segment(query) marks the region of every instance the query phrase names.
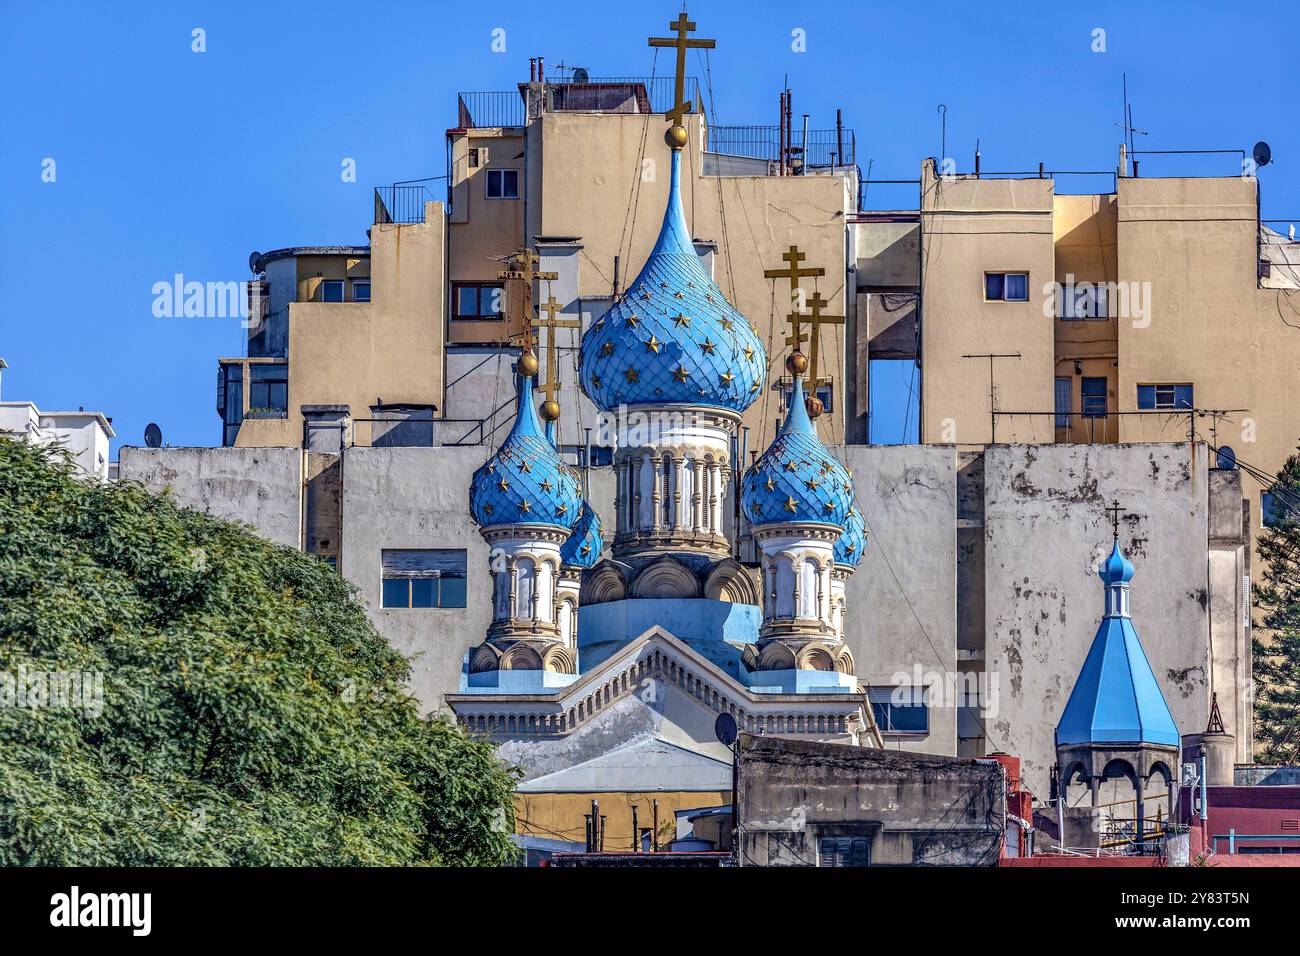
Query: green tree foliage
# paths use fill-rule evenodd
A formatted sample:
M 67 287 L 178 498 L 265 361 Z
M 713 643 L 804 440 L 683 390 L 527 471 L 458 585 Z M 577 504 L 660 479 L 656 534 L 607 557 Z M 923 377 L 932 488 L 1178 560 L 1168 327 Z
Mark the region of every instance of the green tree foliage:
M 1273 488 L 1274 516 L 1259 538 L 1258 549 L 1263 562 L 1262 582 L 1255 587 L 1255 603 L 1262 615 L 1258 619 L 1253 651 L 1256 692 L 1254 707 L 1257 748 L 1256 759 L 1268 763 L 1300 763 L 1300 455 L 1293 455 L 1285 463 Z
M 416 702 L 402 690 L 409 666 L 373 629 L 350 586 L 318 559 L 265 541 L 238 526 L 189 510 L 131 484 L 100 485 L 77 478 L 65 458 L 0 438 L 0 723 L 0 864 L 75 865 L 496 865 L 512 857 L 514 771 L 500 763 L 490 743 L 467 736 L 444 719 L 422 719 Z M 68 675 L 88 675 L 79 685 L 62 683 Z

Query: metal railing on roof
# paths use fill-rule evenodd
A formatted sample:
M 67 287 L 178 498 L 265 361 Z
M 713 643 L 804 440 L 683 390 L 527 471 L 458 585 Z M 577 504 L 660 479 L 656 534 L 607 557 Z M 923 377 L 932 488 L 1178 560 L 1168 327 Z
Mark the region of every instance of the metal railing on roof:
M 717 125 L 709 127 L 707 133 L 707 150 L 712 152 L 780 162 L 780 126 Z M 855 162 L 855 138 L 852 129 L 826 129 L 808 131 L 808 167 L 852 166 Z M 795 151 L 792 158 L 796 160 L 803 145 L 802 132 L 796 129 L 791 146 Z
M 663 113 L 671 109 L 675 101 L 675 79 L 669 77 L 586 77 L 577 82 L 571 77 L 549 77 L 544 84 L 541 110 L 548 112 L 579 111 L 629 113 Z M 528 120 L 527 84 L 521 84 L 519 90 L 460 92 L 457 96 L 457 129 L 472 129 L 525 126 Z M 694 110 L 701 101 L 699 84 L 696 78 L 687 76 L 687 88 Z
M 425 202 L 434 198 L 426 187 L 419 185 L 394 185 L 375 188 L 374 199 L 374 224 L 412 224 L 425 222 Z

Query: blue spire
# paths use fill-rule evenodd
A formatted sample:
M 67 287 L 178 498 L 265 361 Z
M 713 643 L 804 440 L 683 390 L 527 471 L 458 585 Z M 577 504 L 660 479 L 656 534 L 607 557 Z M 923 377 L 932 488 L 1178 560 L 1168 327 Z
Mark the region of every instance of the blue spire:
M 1084 744 L 1140 744 L 1179 745 L 1179 733 L 1129 614 L 1128 591 L 1134 569 L 1116 543 L 1099 571 L 1106 588 L 1106 610 L 1055 732 L 1057 746 Z
M 828 524 L 844 529 L 853 506 L 854 494 L 852 480 L 846 468 L 830 454 L 820 440 L 806 409 L 802 380 L 796 375 L 790 396 L 787 414 L 773 442 L 746 474 L 742 487 L 742 508 L 754 526 L 792 522 Z
M 741 412 L 756 400 L 766 379 L 767 359 L 763 344 L 747 319 L 731 305 L 702 265 L 688 228 L 681 197 L 681 156 L 673 151 L 668 199 L 659 236 L 644 266 L 618 302 L 588 328 L 581 339 L 580 380 L 587 395 L 605 412 L 623 405 L 674 404 L 717 407 Z
M 475 472 L 471 483 L 470 506 L 472 516 L 479 525 L 522 524 L 543 525 L 568 530 L 577 522 L 582 504 L 579 478 L 575 470 L 564 464 L 554 446 L 545 434 L 534 405 L 531 377 L 518 375 L 516 416 L 510 432 L 496 453 Z

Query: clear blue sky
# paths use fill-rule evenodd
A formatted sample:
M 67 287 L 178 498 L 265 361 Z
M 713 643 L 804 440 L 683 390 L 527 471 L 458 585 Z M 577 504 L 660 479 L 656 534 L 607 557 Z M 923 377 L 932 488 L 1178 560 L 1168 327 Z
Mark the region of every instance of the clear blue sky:
M 123 4 L 6 1 L 0 38 L 0 78 L 8 95 L 0 133 L 0 259 L 6 296 L 0 311 L 0 354 L 10 362 L 3 395 L 56 409 L 84 405 L 112 415 L 120 440 L 139 445 L 145 423 L 157 420 L 172 444 L 217 444 L 220 436 L 214 396 L 216 357 L 241 354 L 243 333 L 234 319 L 155 319 L 151 287 L 177 273 L 202 281 L 246 280 L 248 252 L 296 244 L 364 243 L 375 184 L 444 173 L 444 130 L 454 123 L 457 90 L 506 90 L 527 77 L 529 56 L 588 67 L 594 75 L 637 75 L 649 72 L 648 34 L 664 35 L 676 3 L 557 2 L 542 4 L 140 2 Z M 796 113 L 811 112 L 813 127 L 832 126 L 836 106 L 856 131 L 859 164 L 877 177 L 916 178 L 923 157 L 940 153 L 937 104 L 947 104 L 949 153 L 967 169 L 979 138 L 985 169 L 1112 169 L 1120 140 L 1121 74 L 1126 71 L 1141 148 L 1245 148 L 1267 139 L 1277 162 L 1261 173 L 1264 217 L 1300 215 L 1300 133 L 1294 113 L 1300 98 L 1300 19 L 1290 3 L 1255 6 L 1187 2 L 1055 4 L 697 2 L 689 6 L 702 34 L 719 39 L 711 60 L 719 122 L 774 124 L 778 93 L 788 73 Z M 1233 173 L 1233 159 L 1144 163 L 1144 172 Z M 872 206 L 915 205 L 915 196 L 877 192 Z M 340 162 L 356 159 L 357 183 L 340 181 Z M 506 53 L 491 52 L 491 30 L 506 30 Z M 806 30 L 807 53 L 791 52 L 793 29 Z M 190 51 L 195 27 L 206 30 L 206 53 Z M 1106 53 L 1091 52 L 1094 28 L 1106 30 Z M 42 183 L 42 161 L 55 159 L 57 181 Z

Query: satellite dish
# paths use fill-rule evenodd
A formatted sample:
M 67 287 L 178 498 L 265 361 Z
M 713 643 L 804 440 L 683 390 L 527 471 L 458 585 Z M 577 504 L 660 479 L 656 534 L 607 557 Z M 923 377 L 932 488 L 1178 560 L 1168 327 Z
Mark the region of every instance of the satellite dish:
M 716 738 L 725 746 L 730 746 L 735 743 L 738 735 L 736 720 L 729 712 L 723 712 L 716 718 L 714 729 Z
M 1271 149 L 1267 143 L 1263 141 L 1258 141 L 1253 148 L 1253 158 L 1257 167 L 1262 167 L 1268 165 L 1271 161 Z
M 150 448 L 160 448 L 162 445 L 162 433 L 160 427 L 155 423 L 151 422 L 145 427 L 144 438 L 146 446 Z
M 1217 468 L 1220 470 L 1234 470 L 1237 466 L 1237 461 L 1234 450 L 1229 446 L 1221 446 L 1217 451 Z
M 257 262 L 261 256 L 261 252 L 255 251 L 251 252 L 249 258 L 249 270 L 255 274 L 258 273 Z
M 579 67 L 574 69 L 572 79 L 572 83 L 585 84 L 589 83 L 589 74 L 586 68 Z

